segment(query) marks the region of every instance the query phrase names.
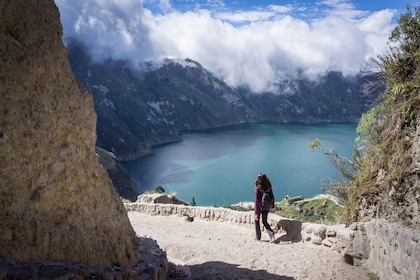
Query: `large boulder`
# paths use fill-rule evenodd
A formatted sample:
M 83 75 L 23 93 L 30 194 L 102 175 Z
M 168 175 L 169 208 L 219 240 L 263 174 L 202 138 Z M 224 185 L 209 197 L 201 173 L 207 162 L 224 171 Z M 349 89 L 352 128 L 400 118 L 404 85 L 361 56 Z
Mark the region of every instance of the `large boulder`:
M 53 259 L 85 263 L 89 265 L 126 265 L 138 262 L 140 258 L 138 240 L 130 224 L 124 206 L 116 193 L 106 172 L 101 166 L 95 153 L 96 131 L 96 118 L 91 95 L 80 87 L 71 70 L 62 41 L 62 29 L 59 12 L 53 0 L 2 0 L 0 4 L 0 191 L 0 258 L 13 258 L 23 262 L 36 259 Z

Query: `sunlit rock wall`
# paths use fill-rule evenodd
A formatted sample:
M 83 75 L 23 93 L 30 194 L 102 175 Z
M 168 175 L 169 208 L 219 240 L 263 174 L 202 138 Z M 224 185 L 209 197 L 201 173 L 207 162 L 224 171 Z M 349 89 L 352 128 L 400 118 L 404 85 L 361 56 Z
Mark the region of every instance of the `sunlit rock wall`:
M 57 259 L 96 265 L 124 265 L 139 261 L 138 241 L 128 219 L 124 206 L 118 197 L 105 170 L 101 166 L 95 153 L 96 136 L 95 132 L 96 118 L 91 95 L 79 87 L 69 65 L 66 51 L 62 43 L 62 28 L 58 10 L 52 0 L 1 0 L 0 5 L 0 258 L 9 257 L 24 261 L 32 259 Z

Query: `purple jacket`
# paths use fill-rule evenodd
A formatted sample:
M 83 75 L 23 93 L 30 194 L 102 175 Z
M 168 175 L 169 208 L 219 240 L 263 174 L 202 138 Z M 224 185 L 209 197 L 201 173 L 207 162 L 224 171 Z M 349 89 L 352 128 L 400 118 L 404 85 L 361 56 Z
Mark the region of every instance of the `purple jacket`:
M 259 188 L 255 188 L 255 198 L 254 209 L 254 213 L 255 215 L 259 215 L 261 211 L 261 204 L 262 196 L 263 194 Z
M 262 206 L 261 204 L 263 193 L 259 188 L 255 188 L 255 198 L 254 209 L 254 213 L 255 215 L 259 215 L 261 212 Z M 269 190 L 272 192 L 272 189 Z M 273 195 L 274 197 L 274 192 Z

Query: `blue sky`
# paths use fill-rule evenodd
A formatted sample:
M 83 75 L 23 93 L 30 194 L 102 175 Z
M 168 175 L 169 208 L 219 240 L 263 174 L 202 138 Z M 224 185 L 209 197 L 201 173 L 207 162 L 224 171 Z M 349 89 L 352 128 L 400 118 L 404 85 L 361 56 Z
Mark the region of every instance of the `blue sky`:
M 230 15 L 232 19 L 235 14 L 239 19 L 241 14 L 244 23 L 257 17 L 260 19 L 269 19 L 279 14 L 287 14 L 297 18 L 311 20 L 324 17 L 332 12 L 340 10 L 348 12 L 355 16 L 362 16 L 372 12 L 387 9 L 395 9 L 399 15 L 405 11 L 406 4 L 414 4 L 416 0 L 360 0 L 356 1 L 328 0 L 311 0 L 301 1 L 279 0 L 275 1 L 271 0 L 246 1 L 200 0 L 201 1 L 193 0 L 163 0 L 159 1 L 155 0 L 146 0 L 142 4 L 154 13 L 167 13 L 175 10 L 182 12 L 202 10 L 209 10 L 216 18 L 222 15 Z M 277 7 L 278 13 L 273 13 L 273 6 Z M 223 19 L 229 21 L 228 17 Z
M 76 37 L 87 45 L 93 58 L 99 61 L 106 58 L 127 59 L 140 66 L 144 62 L 161 63 L 165 58 L 180 59 L 190 58 L 197 61 L 216 75 L 233 86 L 247 85 L 255 92 L 272 91 L 280 80 L 292 77 L 300 72 L 313 79 L 328 71 L 342 71 L 345 75 L 358 73 L 372 58 L 386 51 L 388 38 L 400 15 L 405 12 L 406 3 L 414 4 L 417 0 L 357 0 L 273 1 L 174 0 L 55 0 L 60 12 L 65 38 Z
M 285 6 L 289 5 L 296 6 L 313 6 L 323 1 L 318 0 L 295 1 L 285 0 L 268 0 L 240 1 L 236 0 L 232 1 L 220 1 L 216 0 L 210 1 L 206 0 L 204 1 L 184 0 L 162 1 L 155 1 L 151 0 L 149 1 L 145 1 L 146 6 L 147 5 L 167 3 L 166 5 L 170 5 L 175 8 L 183 11 L 197 8 L 212 9 L 216 8 L 219 9 L 225 9 L 223 8 L 234 10 L 251 10 L 257 7 L 265 7 L 271 5 L 276 5 Z M 370 10 L 370 11 L 388 8 L 395 9 L 404 8 L 406 3 L 410 1 L 392 0 L 359 0 L 357 1 L 347 1 L 347 3 L 352 4 L 356 9 L 363 10 Z M 340 3 L 340 1 L 328 1 L 331 3 Z

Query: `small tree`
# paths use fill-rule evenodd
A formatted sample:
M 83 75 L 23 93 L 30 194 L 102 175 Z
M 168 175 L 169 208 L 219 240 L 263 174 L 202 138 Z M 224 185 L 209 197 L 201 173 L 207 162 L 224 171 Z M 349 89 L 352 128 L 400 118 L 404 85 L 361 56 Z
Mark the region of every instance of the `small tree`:
M 311 151 L 313 151 L 319 149 L 321 145 L 321 141 L 317 138 L 315 138 L 309 143 L 309 147 Z
M 330 193 L 345 201 L 348 199 L 348 193 L 353 181 L 356 177 L 357 171 L 359 167 L 357 160 L 351 160 L 346 157 L 339 155 L 334 148 L 329 147 L 323 151 L 323 152 L 334 166 L 340 173 L 342 177 L 338 179 L 332 179 L 328 182 L 322 180 L 321 183 L 323 191 L 327 193 Z M 318 138 L 314 138 L 309 144 L 310 150 L 314 151 L 321 148 L 321 142 Z
M 158 193 L 160 194 L 165 192 L 165 190 L 161 185 L 157 185 L 159 186 L 156 186 L 153 192 L 154 193 Z

